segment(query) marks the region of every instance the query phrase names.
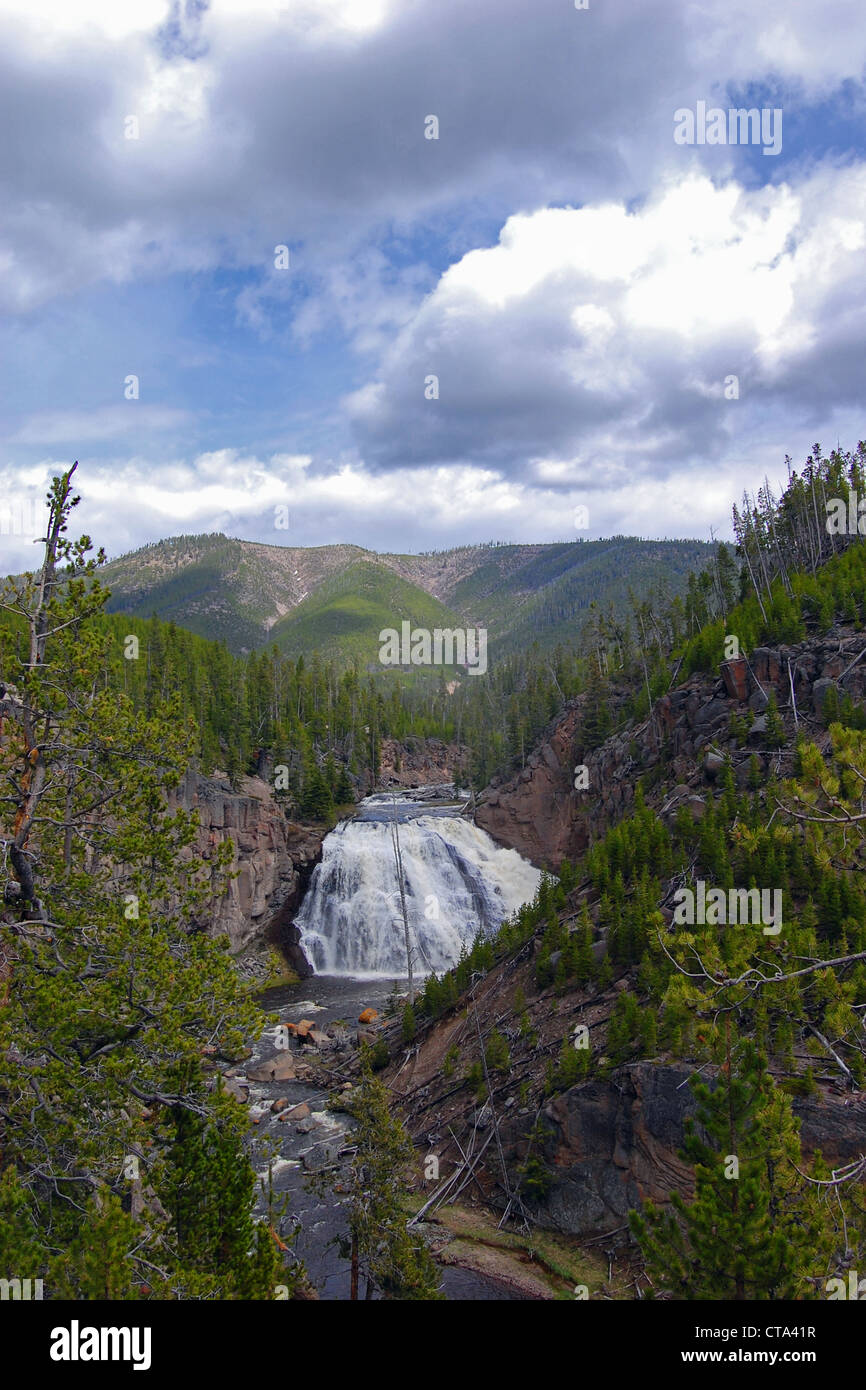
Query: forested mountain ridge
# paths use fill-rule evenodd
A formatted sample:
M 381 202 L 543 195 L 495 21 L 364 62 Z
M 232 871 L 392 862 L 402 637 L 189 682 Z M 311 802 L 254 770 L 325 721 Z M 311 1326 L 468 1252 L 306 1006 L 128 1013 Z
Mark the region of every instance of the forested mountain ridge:
M 290 653 L 315 650 L 339 661 L 359 660 L 364 670 L 375 670 L 378 657 L 378 631 L 407 618 L 417 626 L 452 626 L 459 623 L 488 628 L 491 650 L 501 655 L 520 649 L 529 636 L 549 648 L 571 639 L 594 601 L 623 612 L 630 585 L 644 591 L 665 580 L 673 592 L 684 588 L 688 575 L 706 563 L 712 548 L 698 541 L 645 541 L 629 537 L 535 545 L 475 545 L 421 555 L 381 554 L 346 544 L 309 548 L 255 543 L 214 535 L 168 539 L 114 560 L 105 567 L 104 580 L 112 592 L 107 610 L 174 621 L 199 635 L 224 641 L 236 654 L 273 644 Z M 368 607 L 363 590 L 373 584 L 376 598 Z
M 235 654 L 264 645 L 274 624 L 331 575 L 364 556 L 365 552 L 356 546 L 332 546 L 308 549 L 264 545 L 232 539 L 217 533 L 209 535 L 183 536 L 155 543 L 114 560 L 104 568 L 104 580 L 111 593 L 107 611 L 121 611 L 147 618 L 154 615 L 177 622 L 196 634 L 225 642 Z
M 479 789 L 499 770 L 524 754 L 562 703 L 584 689 L 590 669 L 586 654 L 610 628 L 628 645 L 668 603 L 678 603 L 683 624 L 694 628 L 699 587 L 695 573 L 669 584 L 670 543 L 682 561 L 707 549 L 698 543 L 588 542 L 558 546 L 497 546 L 465 548 L 429 556 L 389 557 L 406 576 L 382 563 L 382 557 L 344 547 L 298 552 L 211 537 L 183 538 L 143 550 L 142 587 L 130 613 L 114 611 L 116 592 L 96 620 L 111 636 L 103 679 L 148 714 L 172 696 L 191 725 L 196 757 L 202 773 L 227 772 L 235 786 L 242 775 L 271 776 L 275 766 L 289 769 L 287 809 L 296 816 L 328 814 L 328 806 L 367 791 L 376 777 L 379 739 L 437 738 L 470 748 L 463 773 Z M 481 681 L 456 668 L 387 668 L 366 659 L 378 650 L 378 631 L 408 618 L 429 628 L 458 626 L 465 612 L 511 623 L 515 650 L 504 639 Z M 181 608 L 192 627 L 258 633 L 264 599 L 275 601 L 273 585 L 305 567 L 315 590 L 289 614 L 276 620 L 266 646 L 243 654 L 180 623 L 142 616 L 161 604 L 168 613 Z M 618 565 L 636 547 L 656 577 L 636 599 Z M 22 660 L 25 640 L 8 615 L 0 614 L 0 654 Z M 130 579 L 124 560 L 101 569 L 114 588 Z M 600 607 L 606 567 L 617 577 L 617 600 Z M 275 580 L 268 568 L 274 556 L 283 567 Z M 416 585 L 421 577 L 440 597 Z

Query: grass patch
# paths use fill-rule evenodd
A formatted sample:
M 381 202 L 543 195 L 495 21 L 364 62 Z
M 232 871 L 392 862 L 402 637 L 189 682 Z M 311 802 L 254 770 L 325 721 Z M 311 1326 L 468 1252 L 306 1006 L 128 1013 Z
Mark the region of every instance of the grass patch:
M 459 1264 L 518 1285 L 526 1276 L 546 1286 L 548 1299 L 574 1300 L 576 1286 L 585 1285 L 590 1298 L 628 1299 L 632 1296 L 623 1273 L 614 1268 L 609 1281 L 607 1258 L 602 1254 L 581 1246 L 577 1238 L 534 1227 L 529 1233 L 512 1228 L 497 1229 L 498 1215 L 483 1208 L 469 1208 L 459 1205 L 440 1207 L 430 1220 L 451 1233 L 455 1239 L 443 1247 L 443 1263 Z M 421 1203 L 415 1201 L 412 1209 L 417 1210 Z M 488 1258 L 488 1252 L 494 1252 L 494 1259 Z

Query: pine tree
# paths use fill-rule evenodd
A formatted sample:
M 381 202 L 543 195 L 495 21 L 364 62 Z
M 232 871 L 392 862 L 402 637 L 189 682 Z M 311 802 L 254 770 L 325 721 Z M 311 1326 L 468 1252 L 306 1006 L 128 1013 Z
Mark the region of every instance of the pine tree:
M 325 782 L 328 788 L 330 794 L 333 799 L 337 784 L 338 775 L 336 765 L 333 755 L 330 751 L 325 761 L 323 773 Z
M 48 1284 L 54 1297 L 83 1300 L 129 1301 L 139 1298 L 146 1292 L 170 1297 L 168 1282 L 157 1273 L 149 1275 L 148 1282 L 137 1286 L 130 1282 L 128 1252 L 135 1247 L 140 1233 L 138 1223 L 123 1208 L 120 1199 L 107 1188 L 89 1196 L 85 1216 L 68 1251 L 49 1265 Z
M 170 1119 L 171 1142 L 154 1183 L 157 1193 L 171 1213 L 172 1232 L 191 1295 L 214 1294 L 222 1299 L 272 1299 L 275 1283 L 298 1284 L 297 1273 L 290 1276 L 282 1268 L 275 1243 L 264 1226 L 251 1217 L 256 1175 L 243 1154 L 244 1117 L 226 1096 L 208 1119 L 187 1110 L 178 1110 Z
M 345 764 L 340 764 L 334 795 L 334 801 L 341 806 L 351 805 L 354 801 L 354 789 Z
M 42 569 L 5 582 L 0 602 L 27 636 L 26 647 L 0 675 L 0 707 L 5 727 L 0 756 L 0 837 L 7 842 L 12 876 L 0 907 L 0 959 L 3 963 L 3 1006 L 0 1011 L 0 1137 L 10 1211 L 0 1213 L 0 1249 L 26 1235 L 27 1267 L 69 1298 L 134 1297 L 144 1282 L 165 1298 L 192 1287 L 197 1275 L 195 1255 L 173 1237 L 181 1214 L 169 1192 L 161 1207 L 148 1195 L 171 1161 L 174 1127 L 198 1119 L 221 1138 L 222 1165 L 237 1175 L 240 1197 L 223 1211 L 222 1240 L 233 1246 L 229 1284 L 250 1291 L 266 1265 L 249 1252 L 259 1241 L 251 1219 L 252 1169 L 243 1149 L 244 1112 L 200 1071 L 204 1050 L 232 1057 L 261 1032 L 264 1019 L 245 994 L 224 946 L 200 929 L 224 888 L 231 847 L 196 856 L 197 816 L 167 803 L 190 762 L 194 736 L 175 696 L 164 699 L 157 672 L 152 670 L 151 713 L 138 709 L 110 678 L 120 660 L 116 630 L 102 618 L 107 595 L 96 574 L 104 555 L 91 556 L 88 537 L 73 543 L 64 537 L 73 506 L 71 471 L 53 482 Z
M 824 1268 L 833 1242 L 832 1232 L 818 1202 L 795 1172 L 804 1165 L 788 1095 L 774 1087 L 764 1061 L 751 1042 L 745 1039 L 728 1052 L 714 1089 L 694 1079 L 692 1085 L 698 1104 L 696 1119 L 687 1121 L 682 1157 L 694 1166 L 695 1192 L 689 1204 L 677 1192 L 671 1196 L 672 1211 L 662 1212 L 648 1201 L 642 1214 L 630 1213 L 630 1227 L 640 1244 L 655 1291 L 686 1300 L 722 1299 L 759 1300 L 802 1297 L 810 1288 L 809 1280 Z
M 775 690 L 771 688 L 765 713 L 766 723 L 766 732 L 765 737 L 767 745 L 772 748 L 778 748 L 784 745 L 786 738 L 784 724 L 780 715 Z
M 581 761 L 587 753 L 598 747 L 606 738 L 612 727 L 608 686 L 602 675 L 597 661 L 593 659 L 590 663 L 589 679 L 587 684 L 585 702 L 580 728 L 576 760 Z
M 391 1113 L 388 1091 L 365 1063 L 360 1083 L 346 1107 L 356 1122 L 352 1134 L 355 1150 L 347 1177 L 340 1174 L 339 1187 L 346 1195 L 344 1201 L 349 1230 L 344 1249 L 350 1260 L 351 1299 L 358 1299 L 362 1274 L 366 1281 L 365 1297 L 370 1297 L 375 1289 L 385 1298 L 401 1300 L 440 1300 L 438 1271 L 421 1237 L 408 1226 L 403 1203 L 406 1171 L 415 1160 L 413 1144 L 399 1120 Z M 334 1184 L 335 1176 L 317 1175 L 309 1184 L 317 1193 Z
M 301 809 L 303 814 L 315 820 L 327 820 L 333 814 L 333 800 L 326 780 L 314 757 L 311 757 L 304 775 L 301 798 Z
M 578 984 L 585 985 L 591 980 L 596 972 L 595 960 L 592 952 L 593 940 L 593 930 L 587 906 L 585 902 L 582 906 L 579 922 L 574 934 L 576 938 L 575 967 L 575 977 Z
M 414 1009 L 408 1000 L 404 1007 L 402 1016 L 401 1029 L 402 1040 L 406 1044 L 410 1044 L 414 1039 L 416 1035 L 417 1027 Z

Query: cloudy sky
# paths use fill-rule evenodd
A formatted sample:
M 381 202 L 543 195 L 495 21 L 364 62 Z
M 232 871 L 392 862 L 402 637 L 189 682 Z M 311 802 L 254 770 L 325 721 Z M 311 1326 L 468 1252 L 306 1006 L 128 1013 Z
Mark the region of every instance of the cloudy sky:
M 587 0 L 358 0 L 0 0 L 0 404 L 0 549 L 7 569 L 32 560 L 35 507 L 52 472 L 79 458 L 80 521 L 113 555 L 159 536 L 217 530 L 260 541 L 305 545 L 350 541 L 380 549 L 420 550 L 476 540 L 551 540 L 620 533 L 660 536 L 725 534 L 738 490 L 783 475 L 786 452 L 800 463 L 814 441 L 851 448 L 862 435 L 866 278 L 866 28 L 858 0 Z M 778 154 L 765 143 L 700 143 L 699 107 L 764 109 L 782 138 Z M 682 138 L 683 111 L 694 112 L 695 144 Z

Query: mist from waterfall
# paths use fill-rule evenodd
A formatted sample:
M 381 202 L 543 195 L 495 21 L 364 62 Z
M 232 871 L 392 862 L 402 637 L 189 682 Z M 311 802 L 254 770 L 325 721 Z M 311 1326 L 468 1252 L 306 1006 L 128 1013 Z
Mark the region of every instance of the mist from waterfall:
M 486 832 L 452 811 L 434 810 L 403 797 L 395 806 L 390 797 L 378 795 L 361 802 L 358 818 L 341 822 L 324 840 L 322 861 L 316 868 L 296 921 L 305 955 L 318 974 L 401 977 L 406 975 L 405 939 L 390 821 L 398 818 L 413 966 L 417 976 L 448 969 L 458 961 L 462 945 L 470 945 L 480 930 L 488 935 L 523 904 L 534 899 L 542 874 L 515 851 L 498 847 Z

